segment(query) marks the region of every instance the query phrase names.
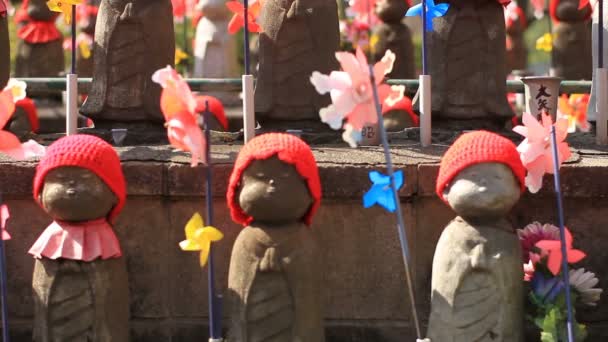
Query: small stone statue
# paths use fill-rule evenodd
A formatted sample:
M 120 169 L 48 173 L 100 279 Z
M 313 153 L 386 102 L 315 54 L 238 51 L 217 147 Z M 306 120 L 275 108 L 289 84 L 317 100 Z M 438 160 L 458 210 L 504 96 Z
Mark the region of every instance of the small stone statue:
M 255 90 L 255 107 L 256 117 L 265 128 L 300 129 L 306 128 L 325 129 L 326 125 L 322 124 L 319 117 L 319 110 L 332 102 L 329 96 L 318 94 L 309 80 L 314 70 L 326 74 L 340 68 L 334 54 L 339 48 L 340 38 L 337 5 L 335 1 L 325 0 L 264 0 L 259 20 L 263 31 L 259 38 L 259 62 L 258 77 Z
M 161 86 L 152 81 L 151 77 L 154 72 L 169 65 L 174 66 L 175 50 L 175 40 L 173 26 L 172 6 L 170 0 L 102 0 L 96 23 L 93 80 L 90 93 L 81 110 L 82 114 L 92 119 L 98 128 L 108 128 L 116 126 L 123 126 L 127 123 L 150 123 L 161 126 L 164 120 L 160 107 Z
M 550 5 L 550 11 L 551 17 L 555 24 L 553 27 L 553 38 L 552 59 L 554 76 L 570 80 L 591 80 L 592 74 L 592 50 L 591 27 L 589 23 L 592 13 L 591 5 L 587 4 L 583 9 L 579 9 L 579 0 L 551 0 Z
M 256 137 L 243 147 L 238 157 L 230 179 L 227 200 L 234 221 L 245 226 L 234 244 L 231 258 L 228 283 L 232 322 L 229 331 L 229 341 L 234 342 L 295 341 L 324 342 L 322 278 L 323 274 L 319 251 L 310 224 L 321 200 L 321 189 L 317 166 L 309 146 L 297 137 L 281 133 L 271 133 Z
M 226 5 L 226 0 L 199 0 L 197 10 L 202 11 L 203 15 L 197 25 L 194 54 L 195 59 L 194 70 L 194 77 L 203 78 L 236 78 L 239 74 L 236 39 L 228 32 L 228 24 L 232 16 Z M 219 92 L 212 92 L 207 94 L 217 97 L 224 103 L 234 102 L 239 100 L 235 93 Z
M 407 11 L 410 7 L 408 0 L 377 0 L 375 10 L 377 15 L 381 21 L 374 29 L 373 39 L 377 40 L 372 43 L 373 58 L 376 63 L 384 57 L 386 51 L 390 50 L 397 56 L 392 70 L 387 76 L 388 78 L 403 79 L 413 79 L 417 78 L 415 67 L 414 47 L 410 30 L 402 21 Z
M 516 2 L 512 1 L 505 9 L 506 41 L 506 50 L 507 70 L 509 73 L 515 71 L 524 71 L 527 67 L 527 61 L 528 53 L 524 37 L 524 33 L 527 27 L 527 23 L 525 14 L 522 8 L 518 6 Z
M 432 79 L 432 109 L 434 117 L 439 120 L 463 120 L 480 119 L 487 123 L 492 122 L 501 127 L 514 116 L 507 99 L 506 74 L 505 23 L 503 5 L 496 0 L 449 0 L 450 7 L 446 15 L 433 19 L 434 29 L 429 35 L 429 68 Z
M 9 80 L 10 74 L 10 47 L 8 26 L 7 13 L 7 8 L 4 0 L 0 0 L 0 90 L 4 88 Z
M 515 146 L 511 141 L 496 134 L 484 131 L 475 131 L 461 136 L 443 156 L 436 185 L 437 195 L 459 215 L 444 230 L 437 244 L 433 261 L 432 278 L 431 310 L 427 335 L 431 341 L 454 342 L 488 341 L 501 342 L 523 342 L 523 272 L 520 243 L 511 224 L 507 221 L 506 216 L 525 188 L 525 170 Z
M 20 8 L 16 14 L 15 19 L 19 26 L 17 34 L 20 39 L 18 44 L 15 68 L 15 75 L 18 77 L 57 77 L 64 72 L 64 64 L 63 37 L 54 23 L 59 14 L 49 10 L 45 0 L 24 0 Z
M 28 252 L 36 258 L 32 283 L 34 294 L 34 342 L 66 341 L 129 342 L 129 292 L 126 266 L 119 243 L 111 224 L 124 206 L 126 194 L 125 183 L 118 155 L 111 146 L 99 138 L 88 135 L 72 135 L 58 140 L 50 146 L 37 168 L 34 180 L 33 196 L 54 221 L 44 231 Z

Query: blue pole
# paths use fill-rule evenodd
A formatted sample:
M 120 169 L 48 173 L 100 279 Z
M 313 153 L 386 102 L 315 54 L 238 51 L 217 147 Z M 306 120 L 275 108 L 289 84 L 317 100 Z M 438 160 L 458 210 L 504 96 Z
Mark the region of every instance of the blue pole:
M 394 171 L 386 131 L 384 128 L 380 102 L 378 94 L 378 90 L 376 86 L 373 66 L 369 65 L 369 70 L 373 94 L 378 120 L 379 129 L 384 151 L 387 167 L 387 172 L 391 181 L 391 187 L 396 205 L 396 209 L 398 230 L 402 254 L 405 268 L 405 272 L 410 302 L 412 309 L 412 313 L 418 339 L 422 339 L 415 298 L 409 263 L 410 257 L 407 236 L 397 188 L 395 182 Z
M 604 31 L 603 24 L 603 0 L 599 0 L 598 5 L 599 5 L 598 14 L 598 68 L 603 68 L 604 61 L 603 60 L 603 55 L 604 51 L 603 42 Z
M 422 74 L 424 75 L 428 75 L 427 52 L 427 28 L 426 30 L 427 21 L 430 18 L 427 18 L 427 7 L 426 0 L 422 0 L 422 28 L 423 26 L 422 33 Z
M 221 339 L 221 313 L 217 307 L 217 299 L 215 293 L 214 261 L 213 256 L 213 247 L 211 244 L 208 259 L 208 291 L 209 313 L 209 321 L 210 337 L 213 339 Z M 206 169 L 206 203 L 207 225 L 213 226 L 214 219 L 212 185 L 212 168 L 210 148 L 209 104 L 206 100 L 205 107 L 204 118 L 205 122 L 206 158 L 207 162 Z
M 8 315 L 8 306 L 7 299 L 8 301 L 7 286 L 6 261 L 4 241 L 0 235 L 0 290 L 1 300 L 2 322 L 2 333 L 4 342 L 9 342 L 10 340 L 9 332 Z M 2 196 L 0 192 L 0 207 L 2 204 Z
M 249 37 L 248 8 L 249 2 L 248 0 L 244 0 L 244 55 L 245 73 L 246 75 L 250 75 L 250 57 L 249 41 Z
M 562 200 L 560 175 L 559 172 L 559 159 L 556 135 L 555 125 L 553 125 L 551 131 L 551 140 L 554 165 L 554 184 L 557 200 L 557 204 L 559 224 L 562 256 L 562 273 L 565 286 L 565 290 L 567 310 L 567 334 L 569 342 L 574 342 L 573 329 L 573 312 L 570 292 L 569 273 L 567 253 L 567 248 L 565 239 L 565 235 L 564 212 Z
M 76 22 L 76 5 L 72 5 L 72 18 L 71 29 L 72 33 L 71 42 L 72 47 L 71 56 L 71 74 L 76 74 L 76 37 L 77 33 Z

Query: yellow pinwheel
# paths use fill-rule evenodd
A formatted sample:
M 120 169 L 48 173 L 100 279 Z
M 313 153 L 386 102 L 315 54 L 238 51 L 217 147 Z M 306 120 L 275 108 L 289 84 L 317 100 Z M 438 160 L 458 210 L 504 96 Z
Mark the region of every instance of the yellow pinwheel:
M 72 19 L 72 6 L 81 4 L 83 0 L 50 0 L 46 3 L 50 11 L 56 12 L 63 13 L 64 19 L 66 24 L 70 24 Z
M 179 48 L 177 48 L 175 52 L 175 65 L 179 65 L 180 64 L 182 60 L 184 60 L 188 58 L 188 54 L 187 54 L 182 50 Z
M 204 222 L 200 214 L 195 213 L 186 225 L 185 230 L 186 238 L 187 239 L 179 243 L 180 247 L 183 251 L 200 251 L 200 264 L 202 268 L 207 262 L 210 249 L 211 243 L 219 241 L 223 238 L 223 234 L 219 230 L 214 227 L 209 226 L 205 226 Z
M 536 49 L 540 51 L 549 52 L 553 51 L 552 50 L 553 38 L 552 34 L 548 33 L 545 34 L 536 40 Z

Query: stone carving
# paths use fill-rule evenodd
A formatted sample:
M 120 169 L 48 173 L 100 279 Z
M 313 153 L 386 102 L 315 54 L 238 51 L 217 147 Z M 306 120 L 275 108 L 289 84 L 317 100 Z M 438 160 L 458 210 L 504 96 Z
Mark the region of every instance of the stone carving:
M 516 2 L 511 2 L 505 10 L 506 40 L 506 56 L 507 70 L 509 73 L 515 71 L 524 71 L 527 67 L 527 58 L 528 53 L 524 38 L 524 33 L 527 27 L 527 23 L 524 11 L 518 6 Z
M 462 135 L 446 153 L 442 160 L 436 190 L 438 195 L 459 215 L 444 230 L 438 242 L 433 260 L 431 310 L 427 335 L 432 341 L 453 342 L 487 341 L 506 342 L 523 342 L 523 274 L 520 242 L 506 216 L 514 204 L 518 201 L 524 185 L 525 171 L 515 146 L 511 141 L 496 134 L 482 131 Z
M 37 342 L 67 341 L 71 340 L 99 342 L 104 341 L 129 342 L 129 292 L 126 265 L 117 239 L 110 224 L 123 207 L 125 199 L 125 185 L 118 156 L 112 147 L 97 137 L 86 135 L 73 135 L 61 139 L 52 144 L 38 166 L 34 181 L 34 197 L 54 221 L 40 236 L 29 251 L 35 258 L 35 262 L 32 285 L 34 293 L 34 327 L 33 340 Z
M 279 133 L 274 133 L 259 136 L 251 141 L 241 150 L 231 176 L 227 198 L 233 220 L 246 226 L 237 237 L 231 257 L 228 283 L 229 291 L 231 322 L 228 339 L 233 342 L 274 341 L 300 341 L 319 342 L 324 340 L 321 279 L 323 274 L 319 251 L 314 236 L 314 231 L 308 227 L 319 204 L 321 191 L 316 163 L 309 147 L 301 140 L 295 136 Z
M 226 0 L 200 0 L 196 9 L 202 11 L 203 16 L 197 25 L 194 54 L 195 59 L 194 70 L 194 77 L 205 78 L 237 78 L 239 74 L 236 39 L 228 32 L 228 24 L 232 16 L 226 5 Z M 219 92 L 211 92 L 207 94 L 217 97 L 224 103 L 233 102 L 238 102 L 239 100 L 235 93 Z
M 507 100 L 506 78 L 505 23 L 503 6 L 496 0 L 469 1 L 465 0 L 449 0 L 450 8 L 444 16 L 433 19 L 435 30 L 429 34 L 430 63 L 429 69 L 432 76 L 432 107 L 434 118 L 439 119 L 458 120 L 481 119 L 485 122 L 495 122 L 501 126 L 514 116 Z
M 415 67 L 415 61 L 414 50 L 411 33 L 408 26 L 401 22 L 410 6 L 406 0 L 380 0 L 376 2 L 375 11 L 381 21 L 374 29 L 372 48 L 374 61 L 377 62 L 381 60 L 387 50 L 391 50 L 396 55 L 396 59 L 392 71 L 387 76 L 388 78 L 405 79 L 413 79 L 417 78 Z
M 102 0 L 96 23 L 93 80 L 90 93 L 81 110 L 82 114 L 92 119 L 98 128 L 105 128 L 117 126 L 123 126 L 127 123 L 151 123 L 160 126 L 164 121 L 160 107 L 160 86 L 151 80 L 152 74 L 157 70 L 174 64 L 175 50 L 175 42 L 173 26 L 172 6 L 170 0 Z
M 0 0 L 0 89 L 3 89 L 6 85 L 8 81 L 10 74 L 10 46 L 8 28 L 7 9 L 4 0 Z
M 592 76 L 592 52 L 591 27 L 589 23 L 592 13 L 591 7 L 589 4 L 581 10 L 578 9 L 579 3 L 575 0 L 551 0 L 550 9 L 551 16 L 555 23 L 553 27 L 553 34 L 554 38 L 553 43 L 552 54 L 553 72 L 555 76 L 570 80 L 590 80 Z
M 259 62 L 258 77 L 255 92 L 255 107 L 256 117 L 265 128 L 305 128 L 307 123 L 319 129 L 328 129 L 319 120 L 319 110 L 331 103 L 329 96 L 317 94 L 309 79 L 314 70 L 328 75 L 332 70 L 338 70 L 339 66 L 334 54 L 339 48 L 340 39 L 337 6 L 336 1 L 320 0 L 268 0 L 263 2 L 260 17 L 260 23 L 263 30 L 259 38 Z
M 64 39 L 54 23 L 58 14 L 49 10 L 45 0 L 24 0 L 20 9 L 16 12 L 15 20 L 18 24 L 18 30 L 17 34 L 20 39 L 18 43 L 15 70 L 16 77 L 57 77 L 64 72 L 64 53 L 62 45 Z

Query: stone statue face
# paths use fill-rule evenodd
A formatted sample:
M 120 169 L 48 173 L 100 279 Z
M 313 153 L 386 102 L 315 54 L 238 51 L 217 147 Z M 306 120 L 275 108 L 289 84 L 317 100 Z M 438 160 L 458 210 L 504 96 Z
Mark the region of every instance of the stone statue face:
M 444 193 L 444 197 L 456 213 L 463 218 L 475 220 L 492 219 L 503 217 L 507 214 L 520 197 L 520 187 L 516 178 L 508 166 L 501 163 L 481 163 L 469 167 L 460 172 L 446 189 Z
M 271 223 L 285 223 L 299 221 L 308 211 L 313 201 L 305 181 L 297 172 L 293 165 L 285 163 L 274 156 L 265 160 L 256 160 L 244 171 L 241 181 L 239 203 L 244 212 L 254 218 L 254 222 Z
M 68 166 L 69 167 L 60 167 L 52 170 L 46 175 L 42 191 L 40 197 L 40 202 L 49 215 L 57 220 L 72 222 L 88 221 L 106 217 L 118 201 L 115 195 L 105 183 L 96 175 L 92 172 L 84 168 Z
M 377 0 L 375 10 L 378 16 L 383 22 L 390 23 L 399 23 L 403 18 L 409 7 L 406 0 Z

